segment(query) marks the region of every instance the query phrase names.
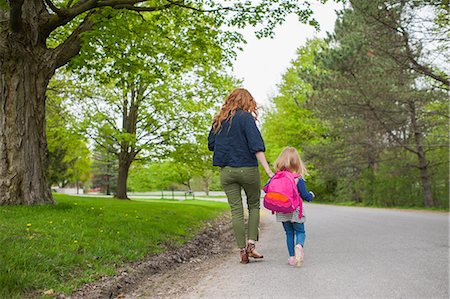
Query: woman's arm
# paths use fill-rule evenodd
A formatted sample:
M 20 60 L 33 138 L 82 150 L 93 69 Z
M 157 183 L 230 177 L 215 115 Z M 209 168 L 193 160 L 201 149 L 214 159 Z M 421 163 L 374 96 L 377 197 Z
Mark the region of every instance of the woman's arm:
M 266 159 L 265 156 L 264 152 L 260 151 L 258 152 L 255 153 L 255 154 L 260 163 L 263 167 L 267 175 L 271 178 L 274 174 L 270 168 Z
M 208 148 L 210 151 L 214 151 L 215 141 L 215 135 L 212 127 L 208 136 Z

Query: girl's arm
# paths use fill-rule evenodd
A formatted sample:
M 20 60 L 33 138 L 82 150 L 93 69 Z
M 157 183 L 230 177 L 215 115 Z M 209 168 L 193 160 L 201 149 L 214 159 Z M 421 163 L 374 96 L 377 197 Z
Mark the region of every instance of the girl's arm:
M 304 200 L 311 202 L 314 197 L 314 195 L 313 193 L 308 191 L 304 180 L 301 178 L 300 178 L 297 183 L 297 187 L 301 197 Z
M 266 159 L 265 156 L 264 152 L 260 151 L 259 151 L 255 153 L 255 154 L 257 158 L 263 167 L 267 175 L 271 178 L 274 174 L 270 168 Z

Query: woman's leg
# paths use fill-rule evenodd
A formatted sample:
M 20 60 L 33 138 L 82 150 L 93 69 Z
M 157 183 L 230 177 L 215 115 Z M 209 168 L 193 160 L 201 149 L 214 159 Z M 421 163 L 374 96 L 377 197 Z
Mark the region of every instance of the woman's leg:
M 296 238 L 295 243 L 296 245 L 299 244 L 303 247 L 304 247 L 305 240 L 306 236 L 304 227 L 304 223 L 293 223 L 293 230 L 294 228 Z
M 259 229 L 260 215 L 260 204 L 261 186 L 260 175 L 258 167 L 243 167 L 239 169 L 239 182 L 242 186 L 246 194 L 249 214 L 248 223 L 248 239 L 253 241 L 258 240 Z
M 227 196 L 229 205 L 231 209 L 232 220 L 232 224 L 236 241 L 239 248 L 245 248 L 246 246 L 245 230 L 244 225 L 244 214 L 243 210 L 241 192 L 241 188 L 240 184 L 236 182 L 235 178 L 234 169 L 230 167 L 221 168 L 220 174 L 221 182 L 223 188 Z
M 289 221 L 285 222 L 282 222 L 286 235 L 286 242 L 289 254 L 291 257 L 295 255 L 294 246 L 294 232 L 293 223 Z

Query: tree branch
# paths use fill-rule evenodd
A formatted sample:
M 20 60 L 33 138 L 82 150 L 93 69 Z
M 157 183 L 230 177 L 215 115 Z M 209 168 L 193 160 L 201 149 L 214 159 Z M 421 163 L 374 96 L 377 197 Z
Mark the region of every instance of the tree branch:
M 222 11 L 226 10 L 231 11 L 237 11 L 235 12 L 243 11 L 232 7 L 221 7 L 214 9 L 202 9 L 194 7 L 184 4 L 184 1 L 176 1 L 166 0 L 170 3 L 176 6 L 177 6 L 195 11 L 203 13 L 214 12 Z
M 61 9 L 57 8 L 55 4 L 50 0 L 44 0 L 45 2 L 52 11 L 59 15 L 61 15 Z
M 152 11 L 157 11 L 166 9 L 174 5 L 173 3 L 168 3 L 163 5 L 151 7 L 139 7 L 133 6 L 139 3 L 145 2 L 145 0 L 107 0 L 103 1 L 97 0 L 81 0 L 71 7 L 60 9 L 58 14 L 52 16 L 49 20 L 44 26 L 43 31 L 48 35 L 54 30 L 58 27 L 65 25 L 78 16 L 86 12 L 92 11 L 97 8 L 107 7 L 120 8 L 132 10 L 145 11 L 151 12 Z
M 410 42 L 409 35 L 404 27 L 400 24 L 399 24 L 394 20 L 396 27 L 383 20 L 382 18 L 367 12 L 364 10 L 356 6 L 353 7 L 364 14 L 383 26 L 398 33 L 402 36 L 402 41 L 406 51 L 406 60 L 410 62 L 411 66 L 410 68 L 443 84 L 450 87 L 450 80 L 444 77 L 437 74 L 430 68 L 424 65 L 420 64 L 414 56 L 415 56 L 410 46 Z M 398 64 L 405 67 L 405 64 L 397 57 L 391 53 L 386 51 L 383 51 L 391 57 Z
M 406 144 L 392 132 L 392 131 L 386 124 L 382 119 L 375 108 L 370 104 L 369 98 L 366 94 L 358 81 L 357 77 L 354 73 L 350 71 L 351 76 L 353 77 L 356 83 L 356 85 L 361 95 L 367 100 L 365 103 L 369 110 L 382 127 L 383 127 L 384 131 L 400 145 L 407 150 L 413 153 L 417 154 L 417 151 L 410 147 Z
M 81 48 L 81 34 L 89 30 L 94 26 L 94 22 L 89 18 L 97 12 L 93 11 L 88 14 L 84 19 L 82 23 L 78 26 L 66 40 L 56 48 L 53 51 L 53 55 L 55 55 L 55 68 L 65 65 L 71 58 L 78 54 Z

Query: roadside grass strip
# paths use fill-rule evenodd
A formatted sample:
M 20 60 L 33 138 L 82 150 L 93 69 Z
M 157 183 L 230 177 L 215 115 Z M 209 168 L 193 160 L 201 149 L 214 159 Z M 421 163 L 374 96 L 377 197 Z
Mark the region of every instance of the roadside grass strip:
M 0 206 L 0 298 L 17 298 L 33 296 L 50 295 L 60 292 L 69 294 L 83 284 L 95 280 L 104 275 L 114 275 L 117 267 L 126 263 L 142 259 L 146 256 L 162 252 L 167 244 L 180 247 L 201 230 L 203 222 L 214 218 L 224 213 L 227 209 L 227 203 L 204 201 L 175 201 L 153 200 L 140 201 L 70 196 L 55 194 L 57 205 L 29 206 Z

